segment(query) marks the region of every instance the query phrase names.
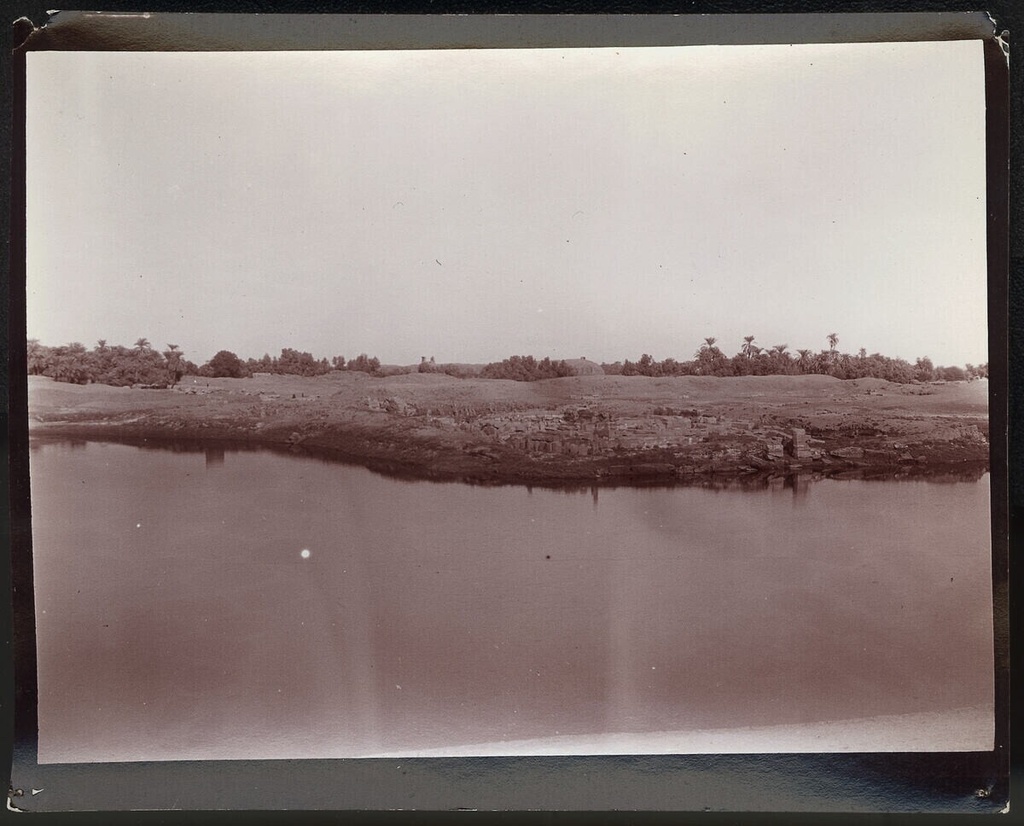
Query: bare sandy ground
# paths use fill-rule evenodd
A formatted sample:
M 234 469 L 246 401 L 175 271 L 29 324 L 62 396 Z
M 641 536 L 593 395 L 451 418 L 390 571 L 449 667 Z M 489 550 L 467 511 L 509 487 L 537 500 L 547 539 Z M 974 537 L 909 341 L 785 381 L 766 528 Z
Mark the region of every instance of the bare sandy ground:
M 673 377 L 661 378 L 610 376 L 584 376 L 535 382 L 518 382 L 507 380 L 458 379 L 439 374 L 410 374 L 377 379 L 366 374 L 341 372 L 318 377 L 276 376 L 245 379 L 212 379 L 185 377 L 176 392 L 152 391 L 96 385 L 61 384 L 42 376 L 29 377 L 29 416 L 78 412 L 112 413 L 182 408 L 198 410 L 206 402 L 273 396 L 289 401 L 292 395 L 308 403 L 330 401 L 331 408 L 361 408 L 368 395 L 396 395 L 413 404 L 441 406 L 446 403 L 485 405 L 511 402 L 527 407 L 548 408 L 590 398 L 641 413 L 643 405 L 671 404 L 688 401 L 711 408 L 732 405 L 793 412 L 802 415 L 829 415 L 823 410 L 804 411 L 803 407 L 840 401 L 853 412 L 920 416 L 934 414 L 986 417 L 988 410 L 988 382 L 984 380 L 933 385 L 902 385 L 871 378 L 844 381 L 826 376 Z
M 781 440 L 796 427 L 817 440 L 814 470 L 881 468 L 915 470 L 985 464 L 988 458 L 988 381 L 904 386 L 873 378 L 845 381 L 826 376 L 700 377 L 581 376 L 528 383 L 505 380 L 459 379 L 440 374 L 408 374 L 381 378 L 343 371 L 319 377 L 268 376 L 245 379 L 186 378 L 173 391 L 60 384 L 39 376 L 29 377 L 29 431 L 121 440 L 229 440 L 331 453 L 387 472 L 492 483 L 608 481 L 609 477 L 677 479 L 693 475 L 789 472 L 791 462 L 781 457 Z M 562 419 L 584 409 L 592 421 L 610 422 L 611 436 L 598 446 L 597 437 Z M 658 435 L 658 428 L 674 428 L 687 417 L 700 425 L 684 437 Z M 534 436 L 556 440 L 544 456 Z M 579 455 L 569 443 L 589 440 Z M 849 448 L 868 451 L 851 459 Z

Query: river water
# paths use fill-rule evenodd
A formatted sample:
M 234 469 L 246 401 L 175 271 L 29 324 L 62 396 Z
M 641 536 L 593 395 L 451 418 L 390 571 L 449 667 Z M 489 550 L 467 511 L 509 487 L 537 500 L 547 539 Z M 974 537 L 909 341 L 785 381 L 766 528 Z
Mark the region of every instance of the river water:
M 111 443 L 34 440 L 31 451 L 41 762 L 223 758 L 338 757 L 430 753 L 517 753 L 546 742 L 555 753 L 588 753 L 614 735 L 618 751 L 686 751 L 685 731 L 808 726 L 924 714 L 939 722 L 967 712 L 976 723 L 922 748 L 987 748 L 991 742 L 992 626 L 988 475 L 974 481 L 780 481 L 750 490 L 689 487 L 566 491 L 399 480 L 341 463 L 265 451 L 147 449 Z M 883 733 L 876 748 L 903 750 Z M 811 739 L 792 750 L 825 750 Z

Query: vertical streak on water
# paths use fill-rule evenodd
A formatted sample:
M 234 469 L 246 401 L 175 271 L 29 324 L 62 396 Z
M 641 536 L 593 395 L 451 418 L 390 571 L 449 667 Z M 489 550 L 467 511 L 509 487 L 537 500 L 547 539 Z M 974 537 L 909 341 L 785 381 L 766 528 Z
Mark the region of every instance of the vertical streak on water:
M 623 719 L 627 719 L 634 702 L 632 634 L 633 609 L 630 591 L 630 565 L 625 548 L 616 547 L 606 567 L 608 632 L 608 691 L 605 700 L 605 719 L 607 730 L 612 731 L 622 726 Z
M 343 546 L 342 553 L 346 554 L 352 567 L 345 569 L 354 574 L 352 585 L 346 592 L 346 599 L 351 599 L 352 610 L 345 612 L 344 617 L 362 617 L 364 621 L 345 629 L 346 649 L 349 653 L 351 679 L 348 684 L 357 704 L 353 714 L 359 724 L 358 739 L 366 745 L 367 753 L 380 752 L 382 743 L 380 724 L 380 693 L 381 675 L 375 672 L 384 665 L 377 660 L 373 638 L 374 628 L 370 618 L 379 616 L 375 598 L 376 591 L 366 555 L 362 553 L 349 554 L 348 549 Z
M 328 657 L 337 652 L 339 659 L 337 674 L 325 703 L 326 714 L 332 718 L 323 720 L 323 731 L 331 732 L 339 751 L 346 754 L 379 752 L 381 746 L 379 669 L 383 666 L 376 654 L 373 618 L 377 616 L 376 585 L 366 549 L 359 539 L 358 508 L 340 507 L 341 517 L 333 522 L 334 533 L 329 538 L 333 546 L 320 553 L 323 569 L 312 568 L 309 591 L 316 595 L 323 624 L 331 626 L 332 647 L 323 654 Z M 339 492 L 346 497 L 349 492 L 344 486 Z

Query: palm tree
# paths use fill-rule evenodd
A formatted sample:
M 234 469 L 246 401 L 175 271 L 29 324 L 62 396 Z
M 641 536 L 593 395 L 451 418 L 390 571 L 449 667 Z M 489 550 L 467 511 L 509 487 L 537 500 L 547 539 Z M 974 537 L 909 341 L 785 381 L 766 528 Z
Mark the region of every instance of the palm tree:
M 811 370 L 813 363 L 812 359 L 813 355 L 813 351 L 809 349 L 799 349 L 798 352 L 799 356 L 797 362 L 802 373 L 807 373 Z
M 171 387 L 174 387 L 180 379 L 183 371 L 182 366 L 183 353 L 180 352 L 177 344 L 167 344 L 168 350 L 162 353 L 166 360 L 168 382 Z
M 97 342 L 97 350 L 102 353 L 106 351 L 107 339 L 98 339 Z
M 792 360 L 787 352 L 788 344 L 778 344 L 771 347 L 770 359 L 772 366 L 772 372 L 778 374 L 788 374 L 791 369 Z
M 827 339 L 829 343 L 831 352 L 834 352 L 837 345 L 839 339 L 838 335 L 834 332 L 828 334 Z
M 89 368 L 86 357 L 87 353 L 86 348 L 79 342 L 73 342 L 65 346 L 57 348 L 57 356 L 54 373 L 54 380 L 79 384 L 85 384 L 92 377 Z
M 29 375 L 40 375 L 50 364 L 52 352 L 51 348 L 41 345 L 38 339 L 27 339 L 27 363 Z
M 753 344 L 755 336 L 751 335 L 744 337 L 744 343 L 741 348 L 742 354 L 748 359 L 753 357 L 757 351 L 759 353 L 760 348 Z
M 715 347 L 716 337 L 706 337 L 698 352 L 694 355 L 699 365 L 697 369 L 699 374 L 704 375 L 713 375 L 720 362 L 726 361 L 719 348 Z
M 131 360 L 134 362 L 133 380 L 133 384 L 137 384 L 141 383 L 144 376 L 146 364 L 148 360 L 147 356 L 151 351 L 151 346 L 149 340 L 144 337 L 140 337 L 134 344 L 135 357 Z

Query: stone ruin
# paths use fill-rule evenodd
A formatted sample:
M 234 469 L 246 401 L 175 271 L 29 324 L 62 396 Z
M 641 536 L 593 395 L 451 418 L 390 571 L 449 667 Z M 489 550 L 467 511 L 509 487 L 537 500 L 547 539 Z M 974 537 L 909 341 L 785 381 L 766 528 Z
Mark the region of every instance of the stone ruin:
M 820 448 L 823 443 L 819 440 L 808 437 L 804 428 L 791 428 L 789 437 L 784 440 L 784 452 L 786 457 L 795 461 L 807 461 L 820 458 L 821 454 Z

